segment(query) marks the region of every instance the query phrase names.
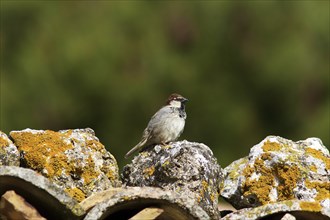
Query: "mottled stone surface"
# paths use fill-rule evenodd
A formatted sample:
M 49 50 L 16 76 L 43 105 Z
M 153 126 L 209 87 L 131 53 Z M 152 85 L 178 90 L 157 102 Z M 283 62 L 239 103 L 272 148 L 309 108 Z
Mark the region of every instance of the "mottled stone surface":
M 209 215 L 198 205 L 195 202 L 193 194 L 184 194 L 173 191 L 160 189 L 155 187 L 122 187 L 124 188 L 111 189 L 107 191 L 98 193 L 100 196 L 95 195 L 95 197 L 89 200 L 97 200 L 93 203 L 97 204 L 88 212 L 84 220 L 109 219 L 129 219 L 141 210 L 147 207 L 159 207 L 164 211 L 158 219 L 175 220 L 179 219 L 182 220 L 196 220 L 194 219 L 206 220 L 210 219 Z
M 9 133 L 22 156 L 22 162 L 21 166 L 35 170 L 51 180 L 78 201 L 81 201 L 94 192 L 101 191 L 114 186 L 120 186 L 119 176 L 117 163 L 115 159 L 105 148 L 99 141 L 92 129 L 85 129 L 63 130 L 58 132 L 47 130 L 36 130 L 26 129 L 21 131 L 13 131 Z
M 222 180 L 222 171 L 211 151 L 206 145 L 202 144 L 185 141 L 180 142 L 175 142 L 165 146 L 158 145 L 151 147 L 134 158 L 132 162 L 124 167 L 123 175 L 123 182 L 128 186 L 152 186 L 159 187 L 163 189 L 170 190 L 183 195 L 188 195 L 192 196 L 194 202 L 200 206 L 209 214 L 212 219 L 219 218 L 219 213 L 217 208 L 219 188 Z
M 221 190 L 221 196 L 231 203 L 237 209 L 249 207 L 255 207 L 266 204 L 276 202 L 295 199 L 319 203 L 321 207 L 329 207 L 330 201 L 330 158 L 328 149 L 322 144 L 321 140 L 314 138 L 309 138 L 303 141 L 294 142 L 280 137 L 273 136 L 269 136 L 258 144 L 252 147 L 248 156 L 234 162 L 224 169 L 225 178 L 223 187 Z
M 19 166 L 20 164 L 20 156 L 19 152 L 17 148 L 13 143 L 8 137 L 6 134 L 1 131 L 0 132 L 0 167 L 1 165 L 14 166 Z
M 33 170 L 14 166 L 0 166 L 0 194 L 1 196 L 8 191 L 12 190 L 21 196 L 40 212 L 42 216 L 49 220 L 65 219 L 76 220 L 81 219 L 85 212 L 81 206 L 63 190 L 51 181 Z
M 265 205 L 253 208 L 245 208 L 231 213 L 220 219 L 223 220 L 234 220 L 238 219 L 251 220 L 259 219 L 276 220 L 283 218 L 287 213 L 290 213 L 286 217 L 290 216 L 300 220 L 328 220 L 330 217 L 330 211 L 329 206 L 327 207 L 321 206 L 319 202 L 313 202 L 298 200 L 289 200 L 285 201 L 282 201 L 274 203 L 270 203 Z

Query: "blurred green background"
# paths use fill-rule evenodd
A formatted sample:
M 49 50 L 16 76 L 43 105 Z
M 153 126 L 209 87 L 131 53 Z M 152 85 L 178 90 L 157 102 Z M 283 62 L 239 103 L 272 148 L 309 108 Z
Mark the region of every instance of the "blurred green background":
M 204 143 L 212 149 L 223 167 L 235 160 L 248 154 L 250 148 L 268 135 L 278 135 L 295 141 L 313 137 L 320 137 L 325 145 L 329 145 L 329 1 L 125 1 L 29 1 L 1 0 L 1 87 L 0 130 L 7 132 L 28 128 L 54 130 L 89 127 L 94 129 L 98 138 L 117 159 L 121 168 L 128 160 L 123 160 L 123 155 L 140 140 L 141 135 L 150 118 L 164 103 L 170 93 L 177 92 L 188 98 L 186 127 L 181 139 Z

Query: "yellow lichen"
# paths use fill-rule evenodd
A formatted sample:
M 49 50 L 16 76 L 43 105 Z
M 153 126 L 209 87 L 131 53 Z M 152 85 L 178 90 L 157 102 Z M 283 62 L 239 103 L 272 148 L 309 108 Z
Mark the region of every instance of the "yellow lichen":
M 244 197 L 248 197 L 250 195 L 255 195 L 258 200 L 261 204 L 265 204 L 269 203 L 270 200 L 269 195 L 271 190 L 272 190 L 274 183 L 274 178 L 271 169 L 266 167 L 264 164 L 264 160 L 262 159 L 256 159 L 253 167 L 248 166 L 244 169 L 243 174 L 246 178 L 246 180 L 243 186 L 243 188 L 244 194 L 243 192 Z M 257 174 L 261 174 L 259 178 L 257 179 L 250 178 L 255 171 Z M 267 152 L 267 154 L 263 155 L 264 159 L 268 158 L 270 156 Z
M 201 184 L 202 184 L 203 189 L 206 191 L 208 187 L 209 186 L 207 181 L 203 180 Z
M 200 193 L 201 198 L 203 198 L 204 200 L 205 196 L 205 192 L 206 194 L 209 190 L 208 191 L 209 186 L 208 182 L 204 180 L 202 180 L 201 185 L 202 186 L 199 191 Z
M 24 158 L 27 166 L 35 170 L 41 172 L 44 168 L 47 172 L 47 175 L 50 177 L 63 170 L 63 167 L 59 165 L 58 161 L 60 156 L 65 150 L 72 149 L 73 145 L 70 143 L 63 143 L 63 137 L 65 137 L 65 134 L 61 134 L 57 132 L 46 130 L 48 131 L 38 133 L 24 132 L 12 132 L 11 134 L 17 147 L 18 147 L 19 151 L 24 152 Z M 64 162 L 67 159 L 63 158 Z M 66 165 L 65 163 L 61 165 Z
M 300 203 L 300 208 L 305 211 L 308 211 L 319 212 L 322 208 L 319 202 L 311 202 L 303 201 L 301 202 Z
M 324 200 L 325 199 L 330 199 L 330 182 L 324 182 L 314 181 L 306 180 L 305 183 L 306 187 L 310 189 L 315 189 L 318 193 L 315 198 L 315 200 L 320 201 Z
M 279 181 L 277 190 L 278 192 L 278 200 L 281 201 L 292 199 L 294 199 L 293 189 L 296 187 L 296 184 L 299 179 L 301 179 L 301 173 L 296 165 L 278 164 L 274 167 L 275 174 L 276 174 Z
M 99 142 L 95 140 L 87 140 L 86 143 L 86 147 L 90 147 L 89 148 L 94 150 L 98 152 L 104 152 L 105 150 L 105 149 L 104 145 Z
M 169 149 L 173 147 L 170 145 L 165 145 L 161 147 L 163 148 L 161 149 Z
M 99 173 L 97 172 L 95 172 L 95 164 L 91 156 L 89 156 L 86 162 L 87 162 L 86 166 L 83 168 L 82 177 L 84 179 L 84 183 L 87 185 L 89 184 L 99 176 Z
M 327 170 L 330 170 L 330 158 L 324 155 L 321 151 L 311 148 L 307 148 L 305 149 L 306 153 L 307 154 L 308 154 L 318 159 L 322 160 L 325 164 Z
M 131 197 L 127 196 L 123 196 L 122 198 L 124 201 L 131 200 Z
M 61 175 L 62 172 L 65 172 L 66 174 L 70 174 L 73 170 L 74 169 L 72 164 L 68 163 L 67 158 L 65 155 L 59 153 L 59 154 L 51 156 L 47 164 L 44 165 L 44 167 L 48 172 L 48 176 L 50 177 L 57 176 Z
M 311 165 L 309 168 L 311 171 L 316 172 L 317 172 L 317 167 L 315 165 Z
M 164 167 L 170 164 L 170 162 L 171 161 L 167 160 L 160 166 Z
M 69 197 L 71 197 L 75 199 L 79 202 L 80 202 L 86 198 L 86 197 L 85 193 L 81 190 L 79 188 L 75 187 L 76 188 L 68 188 L 64 190 L 71 196 Z
M 5 147 L 9 145 L 8 141 L 4 139 L 4 138 L 0 136 L 0 147 Z
M 280 151 L 282 148 L 281 144 L 280 144 L 276 142 L 271 142 L 268 140 L 265 142 L 264 143 L 262 148 L 265 152 L 272 151 Z
M 118 179 L 116 173 L 115 173 L 111 170 L 110 170 L 104 174 L 106 175 L 108 179 L 112 181 Z
M 214 192 L 210 194 L 210 198 L 212 202 L 213 201 L 217 199 L 218 199 L 219 195 L 216 191 L 214 194 Z
M 152 176 L 155 170 L 155 167 L 153 166 L 146 168 L 143 170 L 144 175 L 148 177 L 148 176 Z

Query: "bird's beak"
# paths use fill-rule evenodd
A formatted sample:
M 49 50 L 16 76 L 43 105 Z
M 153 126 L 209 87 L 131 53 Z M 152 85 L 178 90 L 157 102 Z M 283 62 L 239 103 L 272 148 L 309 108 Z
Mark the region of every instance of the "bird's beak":
M 185 103 L 189 101 L 188 99 L 184 98 L 183 97 L 182 103 Z

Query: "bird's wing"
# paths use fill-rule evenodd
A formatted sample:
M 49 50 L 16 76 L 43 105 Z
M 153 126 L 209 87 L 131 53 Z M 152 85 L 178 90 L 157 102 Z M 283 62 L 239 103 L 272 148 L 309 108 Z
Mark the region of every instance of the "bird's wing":
M 163 124 L 168 118 L 169 114 L 173 114 L 174 112 L 173 108 L 172 108 L 168 106 L 164 106 L 152 116 L 151 120 L 150 120 L 148 125 L 147 128 L 149 128 L 150 132 L 152 132 L 156 126 L 159 126 L 159 124 Z
M 144 131 L 140 142 L 129 151 L 125 156 L 125 158 L 127 158 L 137 151 L 138 151 L 142 150 L 143 146 L 152 144 L 154 143 L 148 143 L 149 140 L 152 140 L 153 134 L 153 132 L 157 126 L 159 126 L 164 123 L 168 116 L 168 114 L 173 112 L 173 109 L 168 106 L 165 106 L 163 107 L 153 115 L 149 122 L 147 127 Z
M 125 156 L 125 158 L 127 158 L 137 151 L 140 151 L 138 150 L 142 149 L 143 145 L 145 145 L 150 138 L 150 132 L 148 128 L 148 126 L 144 131 L 140 142 L 129 151 Z

